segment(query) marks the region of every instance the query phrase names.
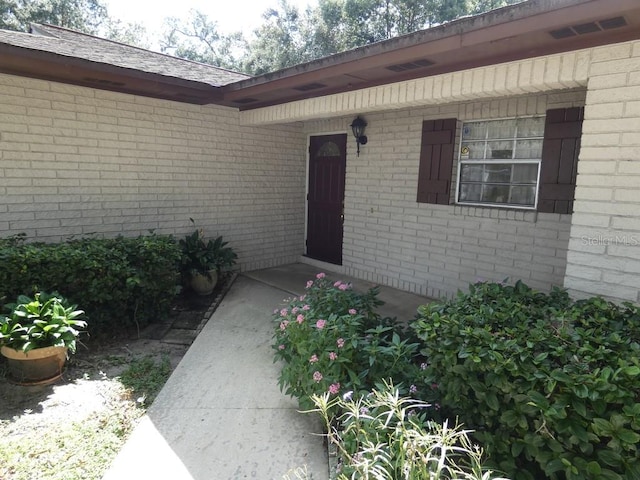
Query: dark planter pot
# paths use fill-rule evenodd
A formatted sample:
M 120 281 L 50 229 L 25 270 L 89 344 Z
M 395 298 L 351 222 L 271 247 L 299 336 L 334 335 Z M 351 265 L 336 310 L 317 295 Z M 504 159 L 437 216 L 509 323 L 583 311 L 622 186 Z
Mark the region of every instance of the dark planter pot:
M 217 270 L 210 270 L 208 275 L 203 275 L 199 273 L 192 274 L 190 281 L 190 285 L 194 292 L 200 295 L 210 295 L 213 291 L 217 283 L 218 279 L 218 274 Z
M 33 349 L 25 353 L 25 352 L 4 346 L 0 349 L 0 353 L 7 358 L 8 370 L 10 376 L 10 380 L 21 385 L 42 385 L 52 383 L 59 379 L 62 375 L 67 357 L 67 347 L 46 347 Z

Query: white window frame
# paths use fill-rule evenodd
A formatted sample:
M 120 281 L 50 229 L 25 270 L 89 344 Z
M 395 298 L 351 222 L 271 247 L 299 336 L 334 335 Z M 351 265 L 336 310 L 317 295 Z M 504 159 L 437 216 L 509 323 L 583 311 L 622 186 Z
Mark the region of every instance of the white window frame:
M 488 129 L 484 139 L 475 141 L 485 141 L 485 158 L 481 159 L 462 159 L 462 152 L 464 137 L 464 129 L 465 125 L 473 123 L 485 123 L 497 121 L 513 120 L 515 123 L 518 119 L 529 118 L 538 118 L 544 123 L 545 119 L 545 115 L 529 115 L 527 116 L 519 116 L 463 121 L 461 126 L 458 149 L 458 161 L 456 179 L 455 204 L 459 205 L 498 208 L 530 210 L 536 210 L 539 198 L 540 180 L 542 158 L 530 158 L 519 159 L 513 158 L 513 153 L 511 159 L 486 159 L 486 153 L 487 145 L 493 141 L 512 141 L 514 146 L 511 152 L 516 152 L 515 143 L 519 140 L 544 140 L 544 130 L 542 136 L 528 137 L 517 138 L 517 126 L 514 130 L 513 138 L 489 138 Z M 462 165 L 468 164 L 473 165 L 487 165 L 487 164 L 534 164 L 538 166 L 535 190 L 534 204 L 531 206 L 526 205 L 460 201 L 460 192 L 462 169 Z

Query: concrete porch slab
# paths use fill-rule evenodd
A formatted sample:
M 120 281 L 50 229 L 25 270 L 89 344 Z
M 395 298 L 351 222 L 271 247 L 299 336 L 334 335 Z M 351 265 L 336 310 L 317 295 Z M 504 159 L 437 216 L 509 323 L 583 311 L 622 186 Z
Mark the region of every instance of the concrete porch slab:
M 300 295 L 304 294 L 307 281 L 315 279 L 316 274 L 320 272 L 326 273 L 328 278 L 333 281 L 340 280 L 351 283 L 356 291 L 364 292 L 377 285 L 373 283 L 307 264 L 296 263 L 266 269 L 247 272 L 243 275 L 283 290 L 293 295 Z M 407 292 L 384 286 L 379 286 L 380 290 L 378 298 L 385 303 L 377 311 L 384 317 L 396 317 L 402 321 L 409 321 L 415 317 L 418 306 L 429 303 L 432 299 Z

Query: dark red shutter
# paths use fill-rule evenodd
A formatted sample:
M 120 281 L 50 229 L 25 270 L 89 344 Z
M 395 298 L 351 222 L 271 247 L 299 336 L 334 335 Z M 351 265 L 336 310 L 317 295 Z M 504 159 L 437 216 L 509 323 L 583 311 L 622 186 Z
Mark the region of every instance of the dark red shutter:
M 578 159 L 584 114 L 584 107 L 574 107 L 576 108 L 553 109 L 547 111 L 546 117 L 541 167 L 538 206 L 538 211 L 550 213 L 572 213 L 576 181 Z
M 449 119 L 428 120 L 423 122 L 418 184 L 417 203 L 449 204 L 453 161 L 457 119 L 451 118 Z

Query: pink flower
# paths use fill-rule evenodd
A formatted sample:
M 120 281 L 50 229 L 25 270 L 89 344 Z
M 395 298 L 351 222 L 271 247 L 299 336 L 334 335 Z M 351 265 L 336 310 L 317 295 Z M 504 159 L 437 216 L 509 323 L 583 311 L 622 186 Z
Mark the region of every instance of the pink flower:
M 313 378 L 316 383 L 320 382 L 323 378 L 323 376 L 319 371 L 315 371 L 313 374 Z
M 330 360 L 332 360 L 332 361 L 337 359 L 338 357 L 338 355 L 334 352 L 330 352 L 329 355 Z
M 331 384 L 329 388 L 329 393 L 332 394 L 336 394 L 339 392 L 340 388 L 340 383 L 333 383 L 335 384 Z
M 318 279 L 322 279 L 326 277 L 326 274 L 322 272 L 321 272 L 316 275 L 317 280 Z
M 285 349 L 285 345 L 282 344 L 281 343 L 278 347 L 279 350 L 283 350 Z
M 305 304 L 302 308 L 303 311 L 307 311 L 310 310 L 310 306 L 307 304 Z
M 316 321 L 316 326 L 318 329 L 322 329 L 324 328 L 326 324 L 326 320 L 320 319 Z
M 283 332 L 285 330 L 289 323 L 287 320 L 280 322 L 280 328 Z
M 350 285 L 342 283 L 344 284 L 341 284 L 338 288 L 343 291 L 347 291 L 345 290 L 349 289 L 349 286 Z
M 337 281 L 333 284 L 334 287 L 338 287 L 343 284 L 342 283 L 340 280 L 339 280 Z
M 306 285 L 307 290 L 308 289 L 311 288 L 311 285 L 312 287 L 314 282 L 311 280 L 309 280 Z
M 298 313 L 299 309 L 298 307 L 294 307 L 291 312 L 293 314 L 294 314 Z
M 306 297 L 306 295 L 303 295 L 299 297 L 300 302 L 301 301 L 304 301 Z
M 347 312 L 352 315 L 356 315 L 357 313 L 356 309 L 351 309 Z
M 343 348 L 345 344 L 345 340 L 343 338 L 339 338 L 336 343 L 338 348 Z
M 318 360 L 318 358 L 316 354 L 314 354 L 310 357 L 309 362 L 312 363 L 316 363 Z
M 296 320 L 299 324 L 303 323 L 304 319 L 304 315 L 300 314 L 299 314 L 296 319 Z
M 416 393 L 418 389 L 417 388 L 416 386 L 412 384 L 409 389 L 409 392 L 413 394 L 414 393 Z
M 288 312 L 289 311 L 285 308 L 284 307 L 281 311 L 280 309 L 280 315 L 284 317 L 287 316 Z

